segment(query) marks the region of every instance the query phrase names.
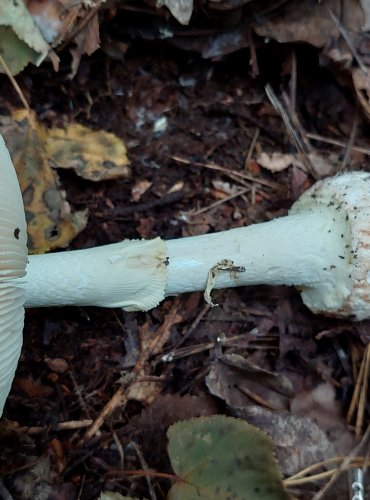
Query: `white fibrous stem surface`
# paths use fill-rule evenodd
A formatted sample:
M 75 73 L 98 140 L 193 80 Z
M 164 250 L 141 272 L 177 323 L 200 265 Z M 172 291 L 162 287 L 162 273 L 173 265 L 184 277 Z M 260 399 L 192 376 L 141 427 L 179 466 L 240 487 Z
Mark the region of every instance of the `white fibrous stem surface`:
M 26 307 L 73 305 L 91 305 L 107 307 L 122 307 L 127 310 L 146 310 L 154 307 L 166 296 L 195 291 L 206 291 L 206 298 L 210 299 L 212 289 L 259 284 L 297 286 L 306 295 L 310 308 L 334 310 L 350 292 L 349 273 L 349 232 L 344 214 L 341 218 L 336 211 L 323 206 L 309 211 L 276 219 L 272 221 L 222 232 L 166 241 L 159 239 L 148 241 L 127 241 L 86 250 L 82 250 L 29 257 L 27 276 L 20 281 L 26 293 Z

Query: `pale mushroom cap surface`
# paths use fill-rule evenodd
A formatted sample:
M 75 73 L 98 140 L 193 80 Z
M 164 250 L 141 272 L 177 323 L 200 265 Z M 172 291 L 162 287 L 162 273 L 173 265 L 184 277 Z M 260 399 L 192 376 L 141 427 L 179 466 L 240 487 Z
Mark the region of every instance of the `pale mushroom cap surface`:
M 293 206 L 290 213 L 294 214 L 320 206 L 325 206 L 334 210 L 334 217 L 338 223 L 343 225 L 343 246 L 337 250 L 347 265 L 339 271 L 333 267 L 332 272 L 337 274 L 337 284 L 334 292 L 337 296 L 337 303 L 336 310 L 330 311 L 326 310 L 316 292 L 311 290 L 302 292 L 302 297 L 307 306 L 316 313 L 332 314 L 336 316 L 345 317 L 358 320 L 362 320 L 370 317 L 370 172 L 351 172 L 320 181 L 305 192 Z
M 22 334 L 24 318 L 24 290 L 18 285 L 13 283 L 13 278 L 20 278 L 24 276 L 27 262 L 27 245 L 26 224 L 22 198 L 16 174 L 3 139 L 0 135 L 0 416 L 2 413 L 4 404 L 10 390 L 22 346 Z

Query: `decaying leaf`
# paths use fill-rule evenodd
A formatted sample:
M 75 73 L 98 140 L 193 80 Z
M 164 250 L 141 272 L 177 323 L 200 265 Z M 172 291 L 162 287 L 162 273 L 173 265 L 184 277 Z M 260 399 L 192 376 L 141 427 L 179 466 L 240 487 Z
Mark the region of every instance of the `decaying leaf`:
M 289 495 L 284 489 L 279 471 L 276 465 L 273 453 L 273 444 L 267 435 L 242 420 L 219 415 L 178 422 L 170 427 L 167 434 L 169 439 L 168 450 L 172 466 L 180 480 L 171 487 L 168 498 L 172 500 L 188 500 L 192 499 L 225 500 L 232 498 L 236 500 L 269 500 L 288 499 Z
M 126 149 L 124 144 L 118 137 L 113 134 L 102 130 L 98 131 L 94 131 L 86 127 L 79 124 L 71 124 L 62 129 L 58 128 L 53 128 L 47 131 L 46 140 L 46 151 L 48 158 L 52 165 L 58 168 L 74 169 L 79 176 L 92 181 L 97 181 L 113 179 L 119 177 L 128 177 L 130 172 Z
M 294 156 L 291 154 L 287 154 L 275 152 L 270 155 L 264 152 L 261 152 L 256 159 L 259 164 L 264 168 L 272 172 L 279 172 L 284 170 L 290 166 L 294 161 Z
M 99 27 L 98 16 L 96 12 L 95 14 L 79 33 L 74 37 L 75 47 L 70 49 L 73 58 L 72 63 L 72 70 L 70 76 L 71 79 L 76 75 L 82 55 L 86 54 L 90 55 L 98 49 L 100 45 Z M 81 24 L 84 18 L 89 14 L 81 3 L 79 14 Z
M 353 82 L 357 97 L 364 111 L 370 120 L 370 78 L 369 73 L 365 74 L 361 68 L 357 67 L 352 69 L 352 76 Z
M 266 432 L 273 440 L 279 464 L 284 474 L 291 475 L 312 464 L 331 457 L 335 455 L 335 451 L 326 434 L 312 419 L 306 417 L 271 411 L 256 405 L 250 405 L 250 406 L 238 409 L 234 409 L 236 415 Z
M 164 5 L 168 8 L 171 13 L 181 24 L 186 25 L 189 23 L 193 10 L 193 0 L 157 0 L 156 3 L 159 8 Z
M 287 5 L 279 11 L 278 15 L 272 16 L 268 19 L 262 19 L 255 24 L 255 31 L 261 36 L 268 37 L 276 40 L 281 43 L 296 42 L 306 42 L 316 47 L 322 47 L 332 39 L 337 39 L 339 36 L 339 31 L 329 13 L 329 9 L 335 15 L 340 18 L 340 0 L 328 0 L 324 3 L 313 3 L 308 0 L 304 0 Z M 351 15 L 345 17 L 345 23 L 344 28 L 349 31 L 360 32 L 364 21 L 364 15 L 359 3 L 354 0 L 349 0 L 346 8 L 350 10 Z
M 49 386 L 39 384 L 29 378 L 16 377 L 13 382 L 13 386 L 16 390 L 20 391 L 28 397 L 31 398 L 40 398 L 49 396 L 53 392 L 53 388 Z
M 288 404 L 288 398 L 293 397 L 293 389 L 289 380 L 284 375 L 272 373 L 257 366 L 251 363 L 241 356 L 234 354 L 225 354 L 212 363 L 211 367 L 206 379 L 206 383 L 208 388 L 212 394 L 226 401 L 227 404 L 232 407 L 243 407 L 251 403 L 255 397 L 266 402 L 271 408 L 282 409 L 287 408 Z
M 370 1 L 368 0 L 360 0 L 360 3 L 364 13 L 364 22 L 362 27 L 363 31 L 369 31 L 370 29 Z
M 59 183 L 57 175 L 49 166 L 45 145 L 47 133 L 45 128 L 38 122 L 35 115 L 25 110 L 21 110 L 13 113 L 11 117 L 1 117 L 0 130 L 6 142 L 16 168 L 24 200 L 29 239 L 28 244 L 30 253 L 43 253 L 56 248 L 67 246 L 76 235 L 85 228 L 87 220 L 86 212 L 80 212 L 72 213 L 64 192 L 59 189 Z
M 163 381 L 158 378 L 157 382 L 154 377 L 151 377 L 151 380 L 144 380 L 148 377 L 144 370 L 140 375 L 139 380 L 130 385 L 127 391 L 127 400 L 135 400 L 141 402 L 142 404 L 149 405 L 153 403 L 161 392 L 163 385 Z
M 19 72 L 30 62 L 37 65 L 41 63 L 48 54 L 49 48 L 33 18 L 28 11 L 23 1 L 3 0 L 0 3 L 0 52 L 13 76 Z M 0 73 L 5 71 L 0 64 Z
M 4 137 L 18 173 L 25 206 L 29 237 L 29 250 L 33 253 L 42 253 L 57 248 L 67 246 L 71 240 L 85 228 L 88 216 L 85 211 L 72 213 L 64 191 L 60 190 L 58 175 L 50 166 L 75 169 L 77 174 L 91 181 L 97 181 L 129 176 L 130 170 L 124 143 L 113 134 L 105 131 L 94 131 L 77 124 L 72 124 L 63 128 L 46 129 L 37 119 L 36 115 L 25 110 L 17 110 L 6 116 L 0 116 L 0 132 Z

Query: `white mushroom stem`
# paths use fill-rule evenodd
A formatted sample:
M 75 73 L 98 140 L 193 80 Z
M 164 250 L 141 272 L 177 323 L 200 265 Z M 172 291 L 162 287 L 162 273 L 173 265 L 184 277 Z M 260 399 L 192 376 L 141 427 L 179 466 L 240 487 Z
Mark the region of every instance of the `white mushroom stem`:
M 276 219 L 272 221 L 217 233 L 179 239 L 164 242 L 158 238 L 151 241 L 128 241 L 85 250 L 30 256 L 26 277 L 19 281 L 26 294 L 25 307 L 76 305 L 91 305 L 107 307 L 122 307 L 128 310 L 146 310 L 156 305 L 166 296 L 193 291 L 206 290 L 209 297 L 210 289 L 260 284 L 276 285 L 281 284 L 297 286 L 309 296 L 315 291 L 310 307 L 322 308 L 323 302 L 328 311 L 336 308 L 342 296 L 349 294 L 348 265 L 349 250 L 346 246 L 348 230 L 344 217 L 339 217 L 335 209 L 320 206 L 312 210 Z

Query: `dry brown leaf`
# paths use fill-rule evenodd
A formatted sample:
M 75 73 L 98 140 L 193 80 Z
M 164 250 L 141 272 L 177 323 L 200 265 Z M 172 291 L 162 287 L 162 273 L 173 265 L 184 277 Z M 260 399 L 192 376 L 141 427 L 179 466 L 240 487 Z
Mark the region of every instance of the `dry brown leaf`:
M 291 166 L 294 161 L 294 156 L 291 154 L 287 154 L 275 152 L 271 154 L 268 154 L 264 152 L 261 152 L 256 159 L 259 165 L 268 170 L 272 172 L 280 172 L 286 169 Z
M 68 370 L 69 367 L 67 361 L 61 358 L 50 358 L 46 357 L 44 361 L 46 363 L 50 370 L 61 374 Z
M 282 472 L 286 475 L 291 475 L 312 464 L 331 457 L 335 455 L 334 449 L 324 431 L 310 418 L 271 411 L 259 406 L 251 405 L 245 408 L 235 409 L 235 414 L 269 434 L 274 442 L 277 456 Z
M 98 16 L 97 12 L 90 20 L 78 35 L 74 37 L 75 48 L 70 49 L 71 54 L 73 59 L 72 61 L 70 78 L 72 78 L 76 75 L 82 55 L 86 54 L 90 55 L 98 49 L 100 45 L 99 26 Z M 81 10 L 82 16 L 80 22 L 83 22 L 84 17 L 88 14 L 83 7 Z
M 53 393 L 53 388 L 43 385 L 37 383 L 31 379 L 24 378 L 20 377 L 15 377 L 13 384 L 13 388 L 20 390 L 24 393 L 31 398 L 41 398 L 46 397 Z
M 291 409 L 292 413 L 310 418 L 316 422 L 330 437 L 330 441 L 335 448 L 337 455 L 345 455 L 351 448 L 353 444 L 353 435 L 347 430 L 347 426 L 343 415 L 341 403 L 336 400 L 336 393 L 334 387 L 328 383 L 322 383 L 313 389 L 300 392 L 291 402 Z
M 330 39 L 337 39 L 339 36 L 339 31 L 332 19 L 327 9 L 329 9 L 340 18 L 341 6 L 340 0 L 330 0 L 320 3 L 313 3 L 308 0 L 303 1 L 297 1 L 292 4 L 287 4 L 286 8 L 279 11 L 279 15 L 272 16 L 269 18 L 263 18 L 263 22 L 256 23 L 254 27 L 256 33 L 261 36 L 271 38 L 281 43 L 296 42 L 306 42 L 316 47 L 322 47 L 328 43 Z M 346 11 L 350 12 L 350 15 L 345 16 L 346 23 L 344 27 L 347 31 L 361 32 L 364 21 L 364 14 L 358 2 L 354 0 L 349 0 L 346 4 Z
M 138 401 L 147 406 L 153 403 L 157 398 L 161 391 L 163 386 L 163 382 L 159 377 L 157 382 L 154 377 L 150 377 L 150 380 L 144 380 L 148 377 L 144 369 L 140 375 L 138 380 L 131 385 L 128 389 L 126 394 L 128 400 L 133 400 Z
M 263 399 L 271 407 L 278 409 L 288 409 L 288 398 L 293 396 L 293 388 L 288 378 L 283 375 L 270 372 L 251 363 L 241 356 L 234 354 L 225 354 L 212 363 L 210 370 L 206 378 L 206 385 L 212 394 L 224 400 L 232 408 L 236 407 L 240 408 L 250 404 L 254 396 Z
M 157 7 L 161 7 L 164 5 L 168 8 L 171 13 L 181 24 L 186 25 L 189 23 L 193 10 L 193 0 L 156 0 Z
M 352 77 L 357 97 L 364 111 L 370 120 L 370 74 L 365 74 L 361 68 L 357 67 L 352 69 Z

